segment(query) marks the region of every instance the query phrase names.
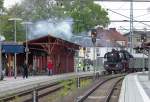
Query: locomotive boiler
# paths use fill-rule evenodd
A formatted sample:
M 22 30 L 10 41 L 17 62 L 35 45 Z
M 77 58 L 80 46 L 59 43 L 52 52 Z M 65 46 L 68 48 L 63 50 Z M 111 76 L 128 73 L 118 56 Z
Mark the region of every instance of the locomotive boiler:
M 124 50 L 122 50 L 118 51 L 114 49 L 113 48 L 111 52 L 107 52 L 104 56 L 104 57 L 106 60 L 104 62 L 104 68 L 109 74 L 113 72 L 115 73 L 128 72 L 129 70 L 129 62 L 130 58 L 134 58 L 133 57 L 128 51 Z

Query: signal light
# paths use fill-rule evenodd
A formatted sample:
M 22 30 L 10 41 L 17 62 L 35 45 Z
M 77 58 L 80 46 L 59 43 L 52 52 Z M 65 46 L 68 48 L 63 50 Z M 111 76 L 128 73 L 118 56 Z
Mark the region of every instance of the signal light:
M 96 38 L 97 36 L 97 30 L 96 29 L 92 29 L 91 32 L 91 34 L 92 38 Z

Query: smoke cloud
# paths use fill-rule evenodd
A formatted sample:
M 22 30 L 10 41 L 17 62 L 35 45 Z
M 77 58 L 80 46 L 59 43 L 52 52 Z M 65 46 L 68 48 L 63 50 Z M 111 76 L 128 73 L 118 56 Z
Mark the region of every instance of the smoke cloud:
M 45 20 L 36 22 L 35 21 L 34 26 L 33 24 L 31 28 L 30 26 L 30 32 L 29 39 L 32 39 L 44 36 L 49 34 L 49 35 L 59 38 L 66 40 L 70 40 L 70 39 L 72 36 L 72 29 L 73 19 L 71 18 L 67 18 L 67 19 L 59 21 L 59 22 L 54 20 L 54 19 Z

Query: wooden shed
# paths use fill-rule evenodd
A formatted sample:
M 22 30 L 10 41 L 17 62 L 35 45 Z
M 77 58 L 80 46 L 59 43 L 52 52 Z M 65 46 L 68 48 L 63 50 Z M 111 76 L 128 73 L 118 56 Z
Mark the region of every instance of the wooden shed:
M 49 35 L 39 38 L 35 39 L 34 39 L 27 42 L 29 49 L 29 57 L 28 61 L 30 68 L 29 66 L 29 70 L 33 68 L 35 68 L 36 72 L 41 73 L 46 73 L 47 71 L 47 63 L 49 59 L 51 59 L 53 63 L 54 67 L 53 70 L 53 74 L 58 74 L 72 72 L 74 71 L 74 60 L 75 52 L 78 48 L 79 50 L 79 46 L 73 43 L 63 40 L 62 39 L 53 37 Z

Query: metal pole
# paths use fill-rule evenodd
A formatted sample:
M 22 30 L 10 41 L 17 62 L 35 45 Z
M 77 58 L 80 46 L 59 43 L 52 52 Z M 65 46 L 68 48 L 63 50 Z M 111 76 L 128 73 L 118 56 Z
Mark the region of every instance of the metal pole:
M 130 53 L 132 53 L 133 43 L 133 37 L 132 39 L 133 35 L 133 0 L 130 0 Z
M 16 61 L 16 52 L 14 55 L 14 78 L 16 79 L 17 78 L 17 74 Z M 16 20 L 14 20 L 14 25 L 15 29 L 14 33 L 15 31 L 14 35 L 15 33 L 14 37 L 14 41 L 16 44 Z
M 93 72 L 94 76 L 93 74 L 93 79 L 95 79 L 95 48 L 96 44 L 94 42 L 93 45 L 94 43 L 93 55 L 93 66 L 94 74 Z
M 19 18 L 11 18 L 7 20 L 14 21 L 14 43 L 16 43 L 16 22 L 20 20 L 23 20 Z M 14 53 L 14 76 L 15 80 L 17 76 L 17 72 L 16 59 L 16 53 Z
M 85 66 L 86 68 L 85 58 L 85 49 L 83 50 L 84 52 L 84 57 L 83 66 L 83 70 L 85 73 L 86 70 Z
M 0 41 L 0 80 L 3 80 L 3 76 L 2 69 L 2 50 L 1 52 L 2 47 L 2 43 Z
M 22 24 L 25 26 L 25 30 L 26 38 L 25 37 L 26 41 L 26 51 L 25 49 L 26 53 L 26 62 L 28 66 L 28 55 L 29 51 L 28 44 L 28 28 L 30 24 L 31 26 L 32 22 L 28 22 L 26 21 L 21 23 Z
M 26 32 L 26 62 L 28 66 L 28 42 L 27 44 L 28 38 L 27 39 L 28 36 L 28 26 L 29 25 L 25 24 Z
M 145 63 L 144 53 L 144 51 L 143 54 L 143 71 L 144 73 Z
M 77 65 L 77 71 L 76 69 L 77 75 L 77 88 L 80 88 L 80 83 L 79 72 L 79 68 L 78 67 L 80 66 L 78 66 Z M 80 50 L 78 52 L 78 65 L 79 65 L 79 52 Z
M 0 40 L 0 80 L 4 80 L 3 79 L 2 66 L 2 42 Z M 1 33 L 0 31 L 0 35 L 1 37 Z M 1 19 L 0 18 L 0 20 L 1 20 Z
M 148 70 L 149 68 L 148 74 L 148 78 L 150 81 L 150 48 L 148 51 Z

